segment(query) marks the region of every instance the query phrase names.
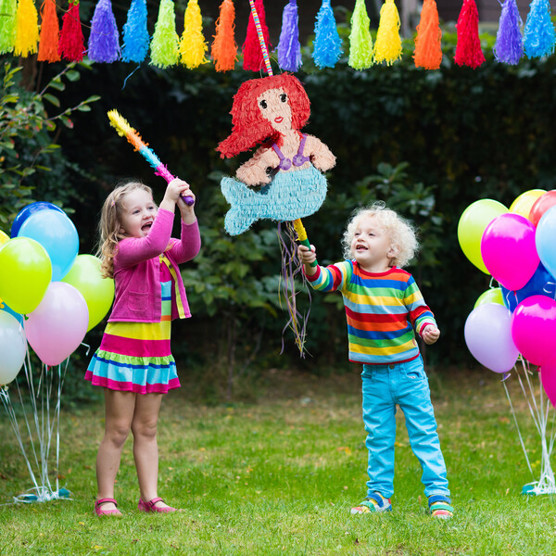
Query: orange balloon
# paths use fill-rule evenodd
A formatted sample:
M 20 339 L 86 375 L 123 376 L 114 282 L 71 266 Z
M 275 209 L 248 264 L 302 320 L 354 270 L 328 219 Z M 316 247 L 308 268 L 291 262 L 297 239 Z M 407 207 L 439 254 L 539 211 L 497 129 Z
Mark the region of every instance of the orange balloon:
M 533 205 L 530 212 L 529 216 L 529 220 L 536 226 L 545 212 L 550 208 L 556 204 L 556 190 L 550 190 L 538 198 Z

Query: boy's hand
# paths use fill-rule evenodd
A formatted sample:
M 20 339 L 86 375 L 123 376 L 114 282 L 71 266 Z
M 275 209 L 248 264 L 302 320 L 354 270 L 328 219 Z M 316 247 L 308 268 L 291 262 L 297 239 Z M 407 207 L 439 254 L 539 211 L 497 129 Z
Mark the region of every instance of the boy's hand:
M 434 344 L 438 339 L 440 335 L 440 330 L 435 326 L 431 325 L 427 325 L 422 333 L 422 337 L 425 343 L 428 345 Z
M 309 265 L 316 260 L 316 250 L 313 244 L 310 249 L 304 245 L 298 245 L 298 256 L 301 263 L 305 265 Z

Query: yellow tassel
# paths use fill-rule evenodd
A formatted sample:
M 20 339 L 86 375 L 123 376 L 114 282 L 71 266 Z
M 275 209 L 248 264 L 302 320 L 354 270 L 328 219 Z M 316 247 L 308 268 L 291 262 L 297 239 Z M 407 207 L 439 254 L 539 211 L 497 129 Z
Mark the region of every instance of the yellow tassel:
M 179 45 L 180 61 L 190 69 L 195 68 L 202 64 L 208 62 L 204 55 L 208 50 L 208 46 L 204 38 L 202 30 L 202 18 L 198 0 L 189 0 L 184 17 L 184 30 Z
M 381 9 L 379 26 L 375 43 L 375 48 L 374 52 L 375 62 L 385 62 L 390 65 L 401 57 L 402 53 L 402 45 L 399 33 L 400 25 L 400 20 L 398 11 L 396 6 L 394 0 L 386 0 Z
M 35 6 L 33 0 L 19 0 L 16 16 L 16 35 L 14 49 L 14 55 L 25 57 L 31 54 L 35 54 L 38 49 L 39 32 L 38 25 L 38 14 Z

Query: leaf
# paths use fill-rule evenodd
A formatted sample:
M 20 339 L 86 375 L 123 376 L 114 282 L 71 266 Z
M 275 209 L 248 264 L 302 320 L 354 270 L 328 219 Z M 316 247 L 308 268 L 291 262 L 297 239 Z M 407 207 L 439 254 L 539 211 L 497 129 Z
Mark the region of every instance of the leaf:
M 50 94 L 46 93 L 48 94 L 44 94 L 43 97 L 44 99 L 49 101 L 52 104 L 57 107 L 60 107 L 60 100 L 56 97 L 54 95 Z

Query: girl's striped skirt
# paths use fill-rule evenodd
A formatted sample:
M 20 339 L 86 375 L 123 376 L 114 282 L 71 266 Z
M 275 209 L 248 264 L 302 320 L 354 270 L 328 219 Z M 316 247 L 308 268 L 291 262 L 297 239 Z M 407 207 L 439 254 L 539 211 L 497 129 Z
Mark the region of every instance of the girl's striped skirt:
M 96 385 L 108 388 L 112 390 L 127 391 L 141 394 L 154 393 L 165 393 L 171 389 L 178 388 L 180 384 L 170 346 L 171 330 L 171 305 L 172 281 L 162 282 L 162 322 L 152 323 L 126 322 L 108 322 L 100 346 L 92 358 L 85 375 L 85 379 Z

